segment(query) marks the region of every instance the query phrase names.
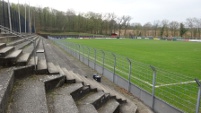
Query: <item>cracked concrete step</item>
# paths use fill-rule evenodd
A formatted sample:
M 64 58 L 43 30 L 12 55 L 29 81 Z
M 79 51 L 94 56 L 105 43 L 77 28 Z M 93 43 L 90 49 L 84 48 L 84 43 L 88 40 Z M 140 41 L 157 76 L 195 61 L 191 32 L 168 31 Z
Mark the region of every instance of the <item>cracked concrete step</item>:
M 58 69 L 52 62 L 48 62 L 47 65 L 49 74 L 59 74 L 59 70 Z
M 22 53 L 22 55 L 18 58 L 17 63 L 17 65 L 24 66 L 22 65 L 27 65 L 28 61 L 30 57 L 30 53 Z
M 102 107 L 98 109 L 98 113 L 119 113 L 119 106 L 120 104 L 114 99 L 109 99 Z
M 27 47 L 23 48 L 23 52 L 32 54 L 34 50 L 33 44 L 28 45 Z M 36 41 L 36 48 L 39 42 L 39 38 L 37 38 Z
M 87 95 L 84 96 L 84 97 L 77 101 L 77 104 L 80 105 L 92 104 L 96 109 L 100 107 L 101 105 L 102 107 L 102 105 L 105 101 L 106 100 L 106 96 L 105 96 L 104 92 L 100 91 L 92 93 L 91 93 Z
M 76 74 L 72 71 L 68 71 L 70 75 L 71 75 L 75 78 L 76 82 L 83 82 L 83 80 L 79 77 L 80 76 Z
M 65 74 L 67 78 L 66 82 L 67 80 L 67 84 L 69 82 L 70 83 L 74 83 L 75 82 L 75 78 L 70 74 L 69 73 L 67 69 L 65 68 L 61 68 Z
M 12 68 L 8 68 L 4 69 L 1 69 L 0 72 L 0 113 L 5 113 L 6 111 L 6 110 L 8 103 L 12 88 L 13 88 L 13 84 L 14 80 L 13 72 Z
M 47 74 L 48 72 L 47 63 L 46 65 L 46 60 L 45 59 L 41 59 L 39 58 L 37 66 L 37 73 L 40 74 Z
M 47 74 L 48 72 L 47 63 L 46 58 L 44 52 L 37 52 L 37 54 L 39 61 L 38 59 L 37 69 L 37 73 L 40 74 Z M 38 50 L 37 51 L 45 50 L 43 48 L 43 44 L 42 40 L 43 42 L 42 37 L 41 39 L 38 46 Z
M 22 50 L 16 50 L 14 51 L 5 57 L 7 59 L 14 59 L 19 57 L 19 56 L 22 52 Z
M 23 48 L 31 43 L 31 41 L 27 40 L 21 43 L 16 45 L 15 48 L 16 49 L 23 49 Z
M 67 94 L 59 94 L 59 92 L 52 92 L 52 94 L 48 94 L 47 97 L 48 101 L 49 113 L 79 113 L 78 109 L 71 95 Z
M 28 64 L 29 65 L 35 65 L 34 57 L 32 56 L 29 61 Z M 35 59 L 36 61 L 36 66 L 38 63 L 38 57 L 36 55 Z
M 65 84 L 61 87 L 59 87 L 47 93 L 48 104 L 49 110 L 50 108 L 50 113 L 77 113 L 79 112 L 74 100 L 73 99 L 71 95 L 71 93 L 72 93 L 81 89 L 82 89 L 83 85 L 80 83 L 76 83 L 72 84 Z
M 99 89 L 103 90 L 105 93 L 109 93 L 112 97 L 115 97 L 118 101 L 122 103 L 120 107 L 120 109 L 121 113 L 136 113 L 137 111 L 137 106 L 133 103 L 127 99 L 122 95 L 116 91 L 109 88 L 100 83 L 99 83 L 94 80 L 88 79 L 83 76 L 79 76 L 85 81 L 83 82 L 90 85 L 90 87 L 95 88 L 94 86 L 95 86 Z
M 0 43 L 0 49 L 4 48 L 5 46 L 6 48 L 6 44 L 4 43 Z
M 28 36 L 30 37 L 22 38 L 18 38 L 18 39 L 8 43 L 7 45 L 12 46 L 22 43 L 28 39 L 30 39 L 34 36 Z
M 15 48 L 12 46 L 7 46 L 9 47 L 2 48 L 0 51 L 0 56 L 1 58 L 6 56 L 13 51 L 14 51 Z
M 127 102 L 120 105 L 120 113 L 137 113 L 137 106 L 132 102 L 128 100 L 127 101 Z M 149 113 L 148 111 L 147 113 Z
M 84 81 L 84 83 L 88 83 L 93 89 L 95 85 L 97 89 L 98 88 L 100 90 L 104 91 L 105 93 L 109 93 L 111 97 L 112 96 L 115 96 L 117 100 L 118 98 L 119 102 L 126 102 L 127 100 L 125 97 L 116 91 L 102 84 L 97 82 L 97 81 L 90 79 L 88 79 L 84 77 L 83 79 Z M 82 77 L 84 76 L 80 76 Z
M 15 85 L 14 84 L 12 95 L 10 100 L 11 100 L 7 111 L 13 113 L 28 113 L 26 112 L 33 113 L 48 113 L 48 110 L 46 98 L 46 94 L 44 84 L 38 77 L 39 75 L 37 76 L 32 76 L 22 79 L 20 79 L 16 80 Z
M 79 113 L 98 113 L 98 112 L 93 105 L 89 104 L 80 104 L 82 105 L 78 105 Z
M 63 71 L 59 65 L 56 65 L 56 66 L 59 71 L 60 75 L 65 75 L 64 71 Z

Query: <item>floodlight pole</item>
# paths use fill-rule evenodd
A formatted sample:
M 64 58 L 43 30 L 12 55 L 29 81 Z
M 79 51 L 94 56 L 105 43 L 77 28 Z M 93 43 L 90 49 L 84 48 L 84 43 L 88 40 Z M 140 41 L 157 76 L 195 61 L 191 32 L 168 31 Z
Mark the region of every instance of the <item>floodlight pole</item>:
M 12 32 L 12 24 L 11 15 L 10 8 L 10 4 L 9 0 L 8 1 L 8 10 L 9 20 L 10 32 L 11 34 Z
M 21 35 L 21 24 L 20 11 L 19 4 L 19 0 L 18 1 L 18 10 L 19 22 L 19 31 Z

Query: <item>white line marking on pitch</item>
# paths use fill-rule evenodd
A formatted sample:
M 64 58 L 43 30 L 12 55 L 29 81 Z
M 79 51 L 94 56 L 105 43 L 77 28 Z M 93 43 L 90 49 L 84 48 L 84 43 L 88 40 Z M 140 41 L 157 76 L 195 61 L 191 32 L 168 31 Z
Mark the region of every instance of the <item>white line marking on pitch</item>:
M 177 85 L 181 85 L 186 84 L 195 83 L 195 81 L 188 81 L 184 82 L 180 82 L 176 83 L 166 84 L 155 86 L 157 88 L 167 86 Z

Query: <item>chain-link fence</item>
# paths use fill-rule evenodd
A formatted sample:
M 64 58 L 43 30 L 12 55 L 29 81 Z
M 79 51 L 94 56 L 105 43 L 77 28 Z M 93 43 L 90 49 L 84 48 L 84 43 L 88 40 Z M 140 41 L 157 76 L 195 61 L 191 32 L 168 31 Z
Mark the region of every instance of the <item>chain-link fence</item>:
M 100 73 L 105 76 L 116 84 L 124 88 L 140 99 L 146 104 L 150 107 L 157 112 L 170 113 L 175 112 L 180 113 L 178 112 L 183 112 L 192 113 L 199 112 L 199 102 L 200 104 L 198 93 L 198 88 L 199 88 L 197 84 L 193 78 L 176 73 L 172 73 L 153 66 L 148 65 L 114 53 L 98 49 L 92 48 L 85 46 L 70 42 L 67 42 L 63 40 L 55 40 L 53 41 L 66 51 L 76 57 L 90 67 L 96 70 Z

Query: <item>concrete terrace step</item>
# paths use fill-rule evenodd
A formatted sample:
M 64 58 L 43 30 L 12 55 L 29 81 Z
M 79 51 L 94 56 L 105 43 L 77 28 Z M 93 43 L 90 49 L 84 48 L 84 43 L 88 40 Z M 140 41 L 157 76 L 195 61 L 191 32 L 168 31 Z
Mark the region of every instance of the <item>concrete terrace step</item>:
M 65 75 L 64 71 L 63 71 L 59 65 L 56 65 L 56 66 L 59 71 L 60 75 Z
M 40 59 L 38 60 L 37 69 L 37 73 L 42 74 L 46 74 L 48 72 L 47 63 L 46 65 L 46 60 L 44 59 Z
M 22 54 L 18 59 L 17 61 L 17 65 L 22 65 L 20 66 L 25 65 L 27 64 L 30 57 L 30 53 L 22 53 Z
M 15 48 L 18 49 L 23 49 L 23 48 L 31 43 L 32 42 L 28 40 L 26 41 L 16 45 Z
M 81 104 L 83 105 L 78 105 L 78 110 L 79 108 L 80 113 L 98 113 L 98 112 L 93 105 L 89 104 Z
M 77 83 L 73 83 L 75 84 L 66 84 L 61 87 L 55 89 L 47 93 L 48 104 L 50 111 L 50 113 L 77 113 L 79 112 L 74 100 L 70 94 L 82 88 L 83 86 L 84 85 Z
M 127 102 L 120 105 L 120 112 L 123 113 L 137 113 L 137 106 L 133 103 L 131 101 L 127 100 Z M 147 113 L 149 113 L 148 111 Z
M 52 62 L 48 62 L 47 65 L 49 74 L 59 74 L 59 70 L 58 69 Z
M 75 78 L 70 74 L 69 73 L 67 69 L 65 68 L 61 68 L 65 74 L 67 78 L 67 82 L 74 83 L 75 82 Z
M 84 97 L 77 101 L 78 106 L 81 105 L 91 104 L 96 108 L 98 108 L 102 105 L 106 98 L 105 95 L 105 93 L 101 91 L 96 92 L 92 93 L 91 93 L 87 95 L 84 96 Z
M 13 73 L 12 68 L 8 68 L 6 69 L 1 69 L 0 72 L 0 113 L 4 113 L 6 112 L 7 104 L 8 106 L 9 97 L 11 93 L 12 87 L 13 87 L 14 77 Z
M 7 56 L 8 54 L 14 50 L 14 47 L 13 46 L 9 46 L 7 47 L 6 47 L 0 50 L 0 58 Z
M 13 113 L 28 113 L 26 112 L 33 113 L 48 113 L 48 110 L 46 98 L 46 94 L 44 84 L 38 77 L 39 76 L 32 76 L 19 80 L 17 80 L 14 86 L 12 94 L 12 98 L 9 100 L 12 100 L 11 103 L 10 103 L 7 111 Z
M 6 48 L 6 44 L 4 43 L 0 43 L 0 49 L 4 48 L 5 46 Z
M 49 109 L 49 113 L 79 113 L 78 109 L 71 95 L 65 94 L 59 94 L 59 92 L 52 92 L 52 94 L 47 94 L 48 104 Z
M 98 109 L 98 113 L 119 113 L 119 105 L 120 105 L 115 99 L 111 99 L 107 101 L 102 107 Z
M 31 57 L 28 63 L 28 65 L 35 65 L 34 57 Z M 38 63 L 38 57 L 36 55 L 35 59 L 36 61 L 36 66 Z
M 9 59 L 18 58 L 18 57 L 22 52 L 22 50 L 16 50 L 14 51 L 4 58 Z
M 33 53 L 34 48 L 33 45 L 33 44 L 28 45 L 27 47 L 23 48 L 23 52 L 29 53 Z M 39 42 L 39 39 L 37 37 L 36 42 L 36 48 Z
M 29 39 L 33 38 L 33 36 L 29 36 L 25 38 L 17 38 L 17 40 L 15 40 L 7 44 L 7 45 L 12 46 L 17 45 L 26 41 L 27 40 L 31 40 Z

